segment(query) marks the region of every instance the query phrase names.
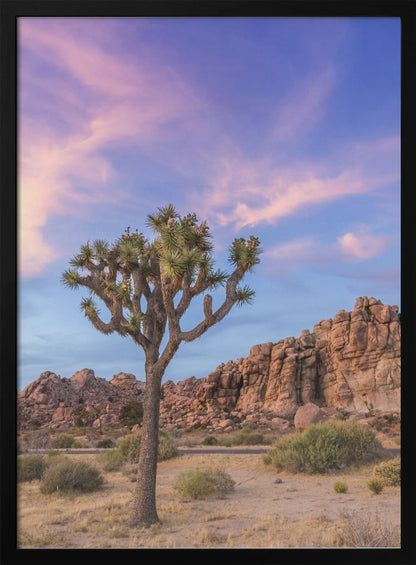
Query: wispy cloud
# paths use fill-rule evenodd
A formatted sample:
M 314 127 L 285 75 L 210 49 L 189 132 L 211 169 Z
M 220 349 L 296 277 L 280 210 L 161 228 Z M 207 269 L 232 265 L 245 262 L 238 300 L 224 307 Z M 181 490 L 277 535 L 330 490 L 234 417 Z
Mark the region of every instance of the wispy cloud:
M 306 171 L 300 174 L 281 174 L 277 173 L 270 185 L 256 186 L 257 204 L 251 206 L 241 197 L 244 189 L 237 195 L 237 202 L 230 214 L 217 213 L 221 224 L 234 223 L 237 229 L 247 226 L 253 226 L 263 223 L 271 224 L 280 218 L 291 215 L 302 208 L 327 202 L 350 195 L 362 193 L 364 188 L 363 179 L 353 171 L 345 171 L 333 178 L 320 178 Z
M 143 144 L 153 139 L 167 123 L 189 116 L 195 106 L 195 100 L 190 90 L 173 71 L 160 66 L 155 70 L 145 64 L 135 63 L 113 53 L 111 43 L 106 43 L 106 35 L 97 27 L 92 37 L 85 33 L 80 33 L 79 25 L 85 26 L 86 22 L 30 19 L 23 18 L 20 22 L 19 46 L 22 54 L 20 93 L 19 170 L 20 257 L 22 276 L 38 275 L 45 265 L 56 259 L 58 252 L 45 241 L 42 231 L 51 215 L 59 213 L 79 214 L 89 204 L 96 202 L 112 202 L 125 196 L 120 189 L 115 190 L 113 180 L 115 172 L 105 152 L 106 148 L 128 143 Z M 38 64 L 32 68 L 24 61 L 33 56 Z M 48 98 L 48 108 L 42 108 L 42 98 Z M 106 33 L 112 29 L 107 26 Z
M 295 92 L 291 92 L 288 100 L 283 102 L 276 116 L 273 134 L 276 140 L 285 143 L 290 142 L 295 136 L 302 135 L 306 133 L 323 118 L 327 110 L 328 100 L 334 89 L 338 81 L 335 65 L 329 59 L 318 73 L 305 77 L 297 83 Z
M 225 226 L 232 225 L 236 231 L 246 226 L 254 226 L 262 224 L 274 224 L 281 218 L 292 215 L 305 208 L 321 205 L 358 195 L 381 195 L 380 190 L 392 183 L 398 184 L 400 180 L 400 137 L 376 139 L 365 143 L 355 144 L 346 144 L 326 160 L 322 160 L 311 163 L 294 159 L 284 167 L 279 167 L 270 155 L 256 160 L 245 157 L 236 149 L 227 155 L 223 155 L 218 162 L 217 173 L 208 189 L 203 193 L 199 204 L 204 211 L 220 225 Z
M 293 261 L 304 261 L 311 257 L 311 255 L 315 256 L 316 250 L 316 240 L 311 236 L 307 236 L 283 243 L 268 249 L 265 253 L 266 256 L 273 260 L 284 261 L 288 260 Z

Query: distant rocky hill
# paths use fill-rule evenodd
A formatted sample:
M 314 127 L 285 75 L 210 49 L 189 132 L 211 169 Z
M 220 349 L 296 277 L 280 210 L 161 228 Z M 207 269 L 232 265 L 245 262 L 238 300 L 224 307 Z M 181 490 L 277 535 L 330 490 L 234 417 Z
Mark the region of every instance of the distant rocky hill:
M 401 335 L 400 315 L 397 306 L 385 305 L 373 298 L 358 297 L 353 311 L 340 310 L 332 319 L 322 321 L 314 326 L 313 331 L 303 330 L 298 338 L 292 337 L 251 347 L 248 357 L 222 363 L 205 378 L 191 377 L 177 383 L 170 381 L 163 384 L 161 406 L 161 425 L 167 428 L 203 427 L 209 430 L 232 429 L 241 422 L 263 423 L 278 429 L 288 427 L 302 406 L 314 404 L 314 419 L 320 419 L 338 414 L 357 415 L 372 412 L 400 411 L 401 378 L 400 373 Z M 118 373 L 110 381 L 95 376 L 91 369 L 82 369 L 69 378 L 62 378 L 52 372 L 44 372 L 21 392 L 18 399 L 18 413 L 19 427 L 24 430 L 34 426 L 62 428 L 81 424 L 108 427 L 118 425 L 118 417 L 123 406 L 131 400 L 142 401 L 145 394 L 145 383 L 137 380 L 133 374 Z

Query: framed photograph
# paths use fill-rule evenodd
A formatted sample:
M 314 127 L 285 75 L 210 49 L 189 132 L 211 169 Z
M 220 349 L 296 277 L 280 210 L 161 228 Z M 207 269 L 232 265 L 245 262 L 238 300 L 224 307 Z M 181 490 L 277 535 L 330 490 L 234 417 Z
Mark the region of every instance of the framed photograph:
M 5 1 L 2 5 L 2 259 L 2 478 L 2 550 L 5 563 L 70 562 L 79 556 L 125 564 L 159 557 L 195 560 L 199 553 L 237 563 L 303 563 L 316 562 L 412 563 L 415 546 L 406 534 L 412 495 L 411 446 L 400 430 L 411 400 L 413 301 L 413 270 L 405 259 L 412 248 L 410 139 L 414 125 L 415 5 L 411 2 L 217 2 L 81 2 Z M 401 367 L 409 375 L 402 393 Z

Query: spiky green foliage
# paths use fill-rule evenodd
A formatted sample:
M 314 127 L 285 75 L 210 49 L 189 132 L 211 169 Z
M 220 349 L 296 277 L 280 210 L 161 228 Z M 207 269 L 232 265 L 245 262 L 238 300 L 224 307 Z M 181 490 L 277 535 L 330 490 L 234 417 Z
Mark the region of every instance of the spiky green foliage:
M 237 305 L 241 306 L 245 304 L 251 303 L 254 298 L 256 292 L 246 285 L 242 287 L 237 289 L 237 298 L 238 296 Z
M 81 281 L 79 273 L 75 270 L 67 269 L 69 270 L 65 270 L 62 276 L 62 281 L 64 285 L 70 288 L 78 288 L 81 283 Z
M 81 302 L 80 309 L 84 312 L 85 316 L 91 320 L 97 318 L 99 314 L 99 311 L 94 302 L 91 296 L 87 298 L 83 298 Z
M 171 203 L 147 217 L 147 224 L 155 233 L 155 240 L 150 243 L 138 229 L 132 231 L 129 226 L 123 235 L 113 244 L 101 239 L 81 245 L 80 252 L 70 260 L 70 268 L 63 273 L 62 281 L 67 287 L 75 289 L 83 286 L 90 290 L 90 295 L 81 300 L 81 310 L 94 326 L 105 334 L 116 332 L 123 336 L 130 336 L 145 349 L 154 344 L 158 349 L 168 322 L 171 333 L 176 329 L 176 339 L 189 341 L 200 335 L 211 325 L 223 318 L 233 304 L 243 305 L 251 302 L 255 292 L 247 286 L 238 287 L 238 281 L 259 262 L 259 240 L 253 236 L 235 239 L 230 249 L 230 262 L 235 268 L 231 274 L 215 268 L 212 252 L 212 237 L 207 223 L 198 221 L 197 215 L 193 213 L 181 216 Z M 181 332 L 179 321 L 194 297 L 220 286 L 226 286 L 226 299 L 222 307 L 215 312 L 205 303 L 205 322 L 190 332 Z M 98 298 L 109 310 L 111 317 L 110 322 L 104 322 L 100 317 L 100 308 L 94 298 Z
M 241 238 L 236 238 L 233 242 L 230 248 L 230 255 L 229 259 L 231 264 L 237 266 L 241 266 L 246 271 L 251 270 L 255 265 L 259 263 L 259 255 L 261 251 L 259 247 L 260 243 L 259 239 L 251 235 L 248 240 Z
M 99 261 L 104 262 L 107 260 L 109 249 L 109 243 L 104 240 L 96 240 L 93 245 L 93 249 L 95 258 Z

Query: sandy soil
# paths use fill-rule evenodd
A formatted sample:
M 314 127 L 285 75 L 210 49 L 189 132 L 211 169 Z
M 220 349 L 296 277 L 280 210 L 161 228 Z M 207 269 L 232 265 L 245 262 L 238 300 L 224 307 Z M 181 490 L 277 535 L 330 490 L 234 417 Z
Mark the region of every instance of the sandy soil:
M 400 520 L 400 487 L 387 487 L 377 496 L 368 489 L 367 483 L 373 472 L 373 465 L 346 473 L 314 476 L 299 474 L 279 473 L 263 464 L 261 454 L 238 455 L 225 452 L 224 454 L 202 455 L 186 455 L 159 464 L 157 484 L 158 513 L 163 524 L 147 530 L 130 529 L 126 525 L 134 483 L 120 472 L 106 473 L 106 486 L 102 493 L 74 496 L 40 495 L 37 482 L 22 485 L 20 500 L 20 547 L 151 547 L 155 548 L 230 547 L 238 548 L 259 547 L 335 547 L 342 543 L 342 534 L 350 525 L 344 513 L 352 512 L 352 521 L 356 524 L 362 519 L 362 529 L 367 531 L 376 525 L 393 535 L 387 535 L 388 545 L 397 546 Z M 236 482 L 235 491 L 222 500 L 181 501 L 173 488 L 174 479 L 183 470 L 208 467 L 223 467 Z M 333 487 L 334 481 L 344 481 L 348 486 L 348 493 L 336 494 Z M 96 463 L 95 456 L 78 456 Z

